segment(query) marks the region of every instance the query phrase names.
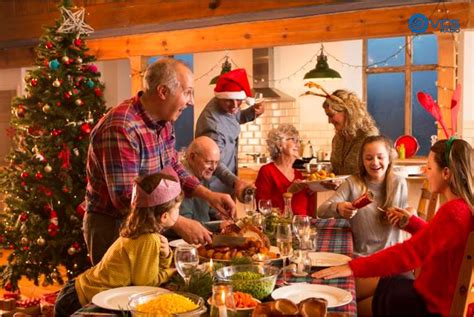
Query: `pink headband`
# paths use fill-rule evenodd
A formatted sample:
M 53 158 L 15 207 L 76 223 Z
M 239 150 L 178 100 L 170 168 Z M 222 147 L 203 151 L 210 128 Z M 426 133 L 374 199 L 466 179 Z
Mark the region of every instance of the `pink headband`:
M 181 192 L 181 187 L 176 173 L 173 168 L 167 166 L 162 170 L 158 173 L 166 175 L 171 176 L 174 180 L 163 178 L 159 183 L 152 193 L 149 194 L 145 191 L 135 182 L 134 182 L 131 202 L 132 206 L 139 207 L 153 207 L 170 201 L 177 197 Z

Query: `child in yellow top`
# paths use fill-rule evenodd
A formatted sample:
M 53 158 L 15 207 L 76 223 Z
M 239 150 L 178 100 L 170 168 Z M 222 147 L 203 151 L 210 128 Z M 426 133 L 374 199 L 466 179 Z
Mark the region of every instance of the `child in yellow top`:
M 177 175 L 172 168 L 166 167 L 161 172 L 147 176 L 143 176 L 136 179 L 132 196 L 132 207 L 130 213 L 121 229 L 120 236 L 107 251 L 102 260 L 95 266 L 87 270 L 76 278 L 69 281 L 61 291 L 55 305 L 55 316 L 68 316 L 91 301 L 93 296 L 105 290 L 120 287 L 133 285 L 146 286 L 157 286 L 167 281 L 174 272 L 170 267 L 172 256 L 167 239 L 158 232 L 174 225 L 179 215 L 179 207 L 183 197 Z

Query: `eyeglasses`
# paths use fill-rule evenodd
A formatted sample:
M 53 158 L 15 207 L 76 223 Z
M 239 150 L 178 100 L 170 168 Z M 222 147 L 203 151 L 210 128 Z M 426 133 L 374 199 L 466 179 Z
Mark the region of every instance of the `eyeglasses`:
M 301 143 L 301 139 L 297 137 L 288 137 L 283 139 L 286 141 L 293 141 L 295 143 Z

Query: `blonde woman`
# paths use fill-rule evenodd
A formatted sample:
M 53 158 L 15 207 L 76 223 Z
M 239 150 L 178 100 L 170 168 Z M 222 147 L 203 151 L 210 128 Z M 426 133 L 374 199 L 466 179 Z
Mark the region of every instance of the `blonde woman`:
M 306 188 L 300 181 L 304 178 L 302 173 L 292 167 L 294 162 L 299 156 L 300 140 L 298 131 L 293 125 L 287 124 L 282 124 L 268 133 L 267 142 L 268 151 L 273 162 L 266 164 L 260 168 L 255 184 L 257 201 L 261 199 L 270 199 L 272 202 L 272 206 L 283 210 L 284 205 L 283 194 L 288 191 L 293 193 L 292 202 L 292 210 L 294 214 L 305 215 L 314 215 L 315 206 L 313 193 Z
M 324 110 L 328 118 L 328 122 L 334 125 L 336 133 L 332 141 L 331 161 L 333 172 L 337 175 L 347 175 L 357 173 L 358 159 L 358 155 L 363 141 L 367 136 L 378 135 L 379 131 L 375 124 L 374 120 L 368 112 L 364 103 L 362 103 L 355 93 L 343 89 L 334 91 L 331 95 L 327 95 L 323 105 Z

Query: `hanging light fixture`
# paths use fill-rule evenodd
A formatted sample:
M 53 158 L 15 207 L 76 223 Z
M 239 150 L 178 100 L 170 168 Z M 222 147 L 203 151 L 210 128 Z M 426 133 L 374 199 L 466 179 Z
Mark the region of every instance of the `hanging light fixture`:
M 304 79 L 336 79 L 341 78 L 341 75 L 336 71 L 330 68 L 327 61 L 327 57 L 324 53 L 324 48 L 322 44 L 321 45 L 320 53 L 317 58 L 317 63 L 314 69 L 311 70 L 305 74 Z
M 217 83 L 218 78 L 222 75 L 230 71 L 231 71 L 231 64 L 228 60 L 228 56 L 226 56 L 225 59 L 224 63 L 222 64 L 222 68 L 220 74 L 216 76 L 210 81 L 209 85 L 213 85 Z

